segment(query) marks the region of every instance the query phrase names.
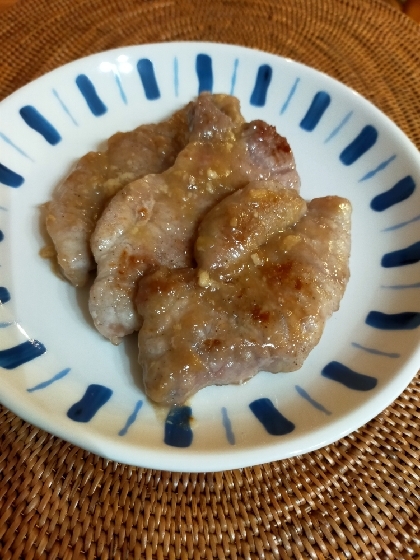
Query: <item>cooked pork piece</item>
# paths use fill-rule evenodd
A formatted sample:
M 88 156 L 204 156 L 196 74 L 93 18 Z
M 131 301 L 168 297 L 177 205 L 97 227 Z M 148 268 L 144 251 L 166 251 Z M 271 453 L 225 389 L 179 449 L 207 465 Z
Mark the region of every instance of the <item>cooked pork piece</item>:
M 319 341 L 327 318 L 338 308 L 349 277 L 350 225 L 351 206 L 347 200 L 337 197 L 319 198 L 309 202 L 305 213 L 303 201 L 286 190 L 279 190 L 275 197 L 272 191 L 256 190 L 255 186 L 232 195 L 211 211 L 202 222 L 197 245 L 221 229 L 221 238 L 214 241 L 221 249 L 222 259 L 216 250 L 211 257 L 196 247 L 199 268 L 170 269 L 162 267 L 140 280 L 137 298 L 138 309 L 143 318 L 143 325 L 139 333 L 139 357 L 146 393 L 154 402 L 171 405 L 182 403 L 201 388 L 214 384 L 220 385 L 243 382 L 262 370 L 273 372 L 287 372 L 299 369 L 310 352 Z M 280 218 L 281 198 L 288 209 Z M 258 198 L 265 200 L 259 214 Z M 264 205 L 273 196 L 276 200 L 270 205 Z M 239 207 L 238 221 L 233 214 Z M 262 244 L 258 244 L 260 232 Z M 238 239 L 240 250 L 237 255 Z
M 46 210 L 46 228 L 56 248 L 58 262 L 65 276 L 74 286 L 81 286 L 86 283 L 89 271 L 95 266 L 90 247 L 90 238 L 98 218 L 109 201 L 115 193 L 130 182 L 151 173 L 161 173 L 173 164 L 177 155 L 189 140 L 191 115 L 195 102 L 191 102 L 164 121 L 154 124 L 143 125 L 130 132 L 117 133 L 108 140 L 107 150 L 100 152 L 90 152 L 80 159 L 71 173 L 55 190 Z M 218 94 L 211 96 L 214 103 L 235 122 L 239 123 L 243 122 L 238 100 L 231 96 Z
M 202 271 L 211 271 L 213 280 L 218 272 L 222 278 L 226 278 L 228 269 L 235 270 L 235 265 L 240 267 L 244 256 L 248 255 L 266 242 L 272 235 L 281 231 L 286 227 L 297 222 L 306 211 L 306 203 L 294 189 L 284 189 L 281 183 L 273 181 L 260 181 L 252 182 L 227 197 L 210 210 L 203 219 L 198 229 L 198 237 L 195 244 L 195 260 Z
M 257 179 L 278 179 L 288 188 L 299 189 L 299 181 L 292 152 L 286 139 L 277 134 L 275 128 L 261 121 L 239 124 L 215 104 L 211 96 L 201 96 L 194 107 L 190 142 L 178 156 L 173 167 L 159 175 L 149 175 L 128 185 L 116 194 L 100 218 L 91 239 L 91 246 L 97 265 L 97 277 L 91 289 L 89 307 L 96 329 L 117 345 L 123 336 L 141 328 L 141 318 L 135 307 L 134 300 L 139 278 L 161 266 L 175 268 L 192 266 L 194 261 L 194 242 L 198 224 L 209 209 L 234 191 Z

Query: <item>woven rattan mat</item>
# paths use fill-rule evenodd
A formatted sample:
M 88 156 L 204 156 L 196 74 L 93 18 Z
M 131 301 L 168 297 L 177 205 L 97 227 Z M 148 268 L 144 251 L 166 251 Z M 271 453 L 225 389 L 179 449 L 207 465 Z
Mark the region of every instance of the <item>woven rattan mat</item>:
M 356 432 L 332 445 L 307 455 L 246 469 L 213 474 L 179 474 L 134 468 L 103 459 L 29 425 L 4 408 L 0 408 L 0 560 L 32 559 L 231 558 L 304 558 L 321 559 L 420 558 L 420 426 L 420 380 L 419 375 L 388 409 Z M 393 119 L 420 148 L 420 27 L 382 0 L 211 0 L 23 0 L 0 16 L 0 99 L 51 69 L 90 53 L 130 44 L 172 40 L 206 40 L 242 44 L 287 56 L 320 69 L 359 91 Z

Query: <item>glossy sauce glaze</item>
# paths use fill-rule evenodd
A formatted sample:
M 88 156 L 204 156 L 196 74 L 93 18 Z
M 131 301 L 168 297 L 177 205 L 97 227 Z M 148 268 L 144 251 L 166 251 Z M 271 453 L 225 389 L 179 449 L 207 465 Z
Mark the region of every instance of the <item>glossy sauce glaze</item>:
M 136 309 L 134 302 L 138 279 L 161 266 L 175 268 L 193 266 L 193 250 L 197 227 L 207 211 L 231 193 L 255 179 L 280 179 L 290 188 L 299 189 L 299 181 L 292 153 L 286 139 L 277 134 L 276 129 L 259 120 L 246 124 L 232 119 L 231 115 L 222 110 L 209 95 L 200 96 L 195 106 L 189 144 L 181 151 L 172 167 L 159 175 L 150 175 L 132 183 L 116 194 L 101 217 L 92 236 L 91 245 L 98 266 L 97 277 L 91 290 L 89 306 L 96 328 L 114 343 L 119 343 L 122 337 L 140 328 L 142 315 Z
M 321 337 L 326 320 L 338 307 L 349 277 L 348 261 L 350 248 L 350 202 L 338 197 L 327 197 L 309 202 L 306 214 L 304 201 L 296 211 L 296 200 L 292 201 L 288 190 L 280 188 L 278 192 L 286 205 L 295 206 L 295 213 L 291 212 L 283 230 L 269 235 L 257 248 L 251 245 L 241 256 L 215 268 L 209 260 L 204 259 L 207 268 L 188 268 L 173 270 L 161 268 L 139 282 L 137 302 L 144 320 L 139 336 L 139 356 L 146 392 L 153 401 L 169 404 L 181 404 L 198 390 L 210 384 L 241 383 L 261 370 L 276 372 L 297 370 Z M 272 210 L 264 219 L 278 219 L 274 204 Z M 260 226 L 257 222 L 249 234 L 250 238 Z M 235 234 L 229 239 L 235 245 Z

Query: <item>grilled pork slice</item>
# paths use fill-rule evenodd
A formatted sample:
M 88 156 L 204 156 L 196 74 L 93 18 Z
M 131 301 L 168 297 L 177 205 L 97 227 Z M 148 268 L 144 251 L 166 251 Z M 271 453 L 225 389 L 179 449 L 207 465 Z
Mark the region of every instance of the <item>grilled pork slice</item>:
M 161 268 L 140 281 L 137 297 L 138 308 L 143 318 L 143 325 L 139 333 L 139 362 L 142 369 L 146 394 L 155 402 L 169 405 L 180 404 L 203 387 L 243 382 L 262 370 L 273 372 L 287 372 L 299 369 L 310 352 L 320 340 L 326 320 L 338 308 L 349 277 L 350 225 L 351 206 L 347 200 L 337 197 L 318 198 L 308 203 L 306 212 L 304 202 L 286 190 L 278 190 L 276 197 L 272 189 L 256 191 L 255 186 L 232 195 L 207 215 L 200 227 L 196 250 L 199 269 L 187 268 L 176 270 Z M 201 251 L 201 243 L 212 236 L 221 251 Z M 216 238 L 220 227 L 221 237 Z
M 91 245 L 97 264 L 97 277 L 91 289 L 89 307 L 96 329 L 117 345 L 123 336 L 139 329 L 141 325 L 141 312 L 137 311 L 134 301 L 139 278 L 161 266 L 175 268 L 192 266 L 194 261 L 194 242 L 198 225 L 205 214 L 218 202 L 250 181 L 258 179 L 280 179 L 288 188 L 299 189 L 299 181 L 292 152 L 285 138 L 281 137 L 274 128 L 261 121 L 256 121 L 246 124 L 236 122 L 214 102 L 211 96 L 201 96 L 194 107 L 190 142 L 180 153 L 173 167 L 159 175 L 149 175 L 130 184 L 116 194 L 100 218 L 92 236 Z
M 108 141 L 106 150 L 102 152 L 90 152 L 81 158 L 67 178 L 54 190 L 52 200 L 47 204 L 46 219 L 46 227 L 56 249 L 58 262 L 66 278 L 75 286 L 82 286 L 86 283 L 89 271 L 95 267 L 94 261 L 90 247 L 90 238 L 97 221 L 110 199 L 123 187 L 132 181 L 151 173 L 160 173 L 171 166 L 180 151 L 189 142 L 191 113 L 195 104 L 194 100 L 161 123 L 143 125 L 132 131 L 113 135 Z M 238 100 L 231 96 L 219 94 L 211 96 L 213 102 L 235 122 L 243 122 Z

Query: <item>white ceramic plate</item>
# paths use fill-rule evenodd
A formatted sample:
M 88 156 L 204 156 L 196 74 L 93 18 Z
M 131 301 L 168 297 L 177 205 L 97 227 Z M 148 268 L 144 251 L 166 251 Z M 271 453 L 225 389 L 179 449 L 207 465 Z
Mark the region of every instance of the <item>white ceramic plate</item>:
M 392 122 L 358 94 L 321 73 L 290 60 L 234 46 L 202 43 L 171 43 L 130 47 L 94 55 L 59 68 L 14 93 L 0 104 L 0 377 L 0 400 L 25 420 L 97 454 L 129 464 L 178 471 L 212 471 L 257 464 L 300 454 L 336 441 L 374 417 L 399 395 L 419 369 L 420 269 L 420 158 L 416 149 Z M 52 272 L 49 262 L 38 255 L 45 242 L 40 225 L 39 206 L 49 198 L 55 185 L 68 171 L 73 162 L 113 133 L 163 118 L 204 89 L 238 95 L 246 120 L 261 118 L 276 126 L 292 145 L 302 181 L 302 193 L 305 198 L 334 194 L 350 198 L 353 208 L 351 278 L 339 311 L 329 320 L 321 341 L 298 372 L 276 375 L 261 373 L 243 386 L 210 387 L 193 396 L 187 407 L 171 414 L 152 407 L 139 389 L 134 336 L 117 348 L 106 341 L 92 328 L 86 306 L 87 292 L 75 290 Z

